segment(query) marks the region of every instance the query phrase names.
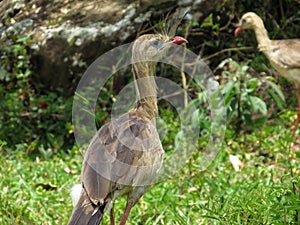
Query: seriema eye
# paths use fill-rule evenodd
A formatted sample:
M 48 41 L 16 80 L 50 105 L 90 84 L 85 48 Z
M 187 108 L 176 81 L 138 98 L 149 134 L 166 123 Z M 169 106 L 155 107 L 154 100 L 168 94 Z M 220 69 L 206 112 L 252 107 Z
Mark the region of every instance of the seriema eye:
M 163 41 L 157 39 L 150 42 L 151 47 L 152 46 L 156 48 L 162 47 L 161 46 L 163 43 Z
M 242 19 L 242 25 L 245 25 L 247 22 L 247 18 L 243 18 L 245 19 Z

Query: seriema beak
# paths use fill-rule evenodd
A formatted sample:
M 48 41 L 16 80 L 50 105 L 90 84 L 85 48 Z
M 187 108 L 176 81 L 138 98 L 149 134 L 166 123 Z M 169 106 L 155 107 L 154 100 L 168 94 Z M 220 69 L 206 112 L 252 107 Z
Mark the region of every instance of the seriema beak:
M 185 38 L 178 36 L 174 36 L 170 42 L 168 43 L 175 44 L 188 43 L 188 42 Z
M 242 27 L 237 27 L 234 32 L 235 37 L 236 36 L 243 30 Z

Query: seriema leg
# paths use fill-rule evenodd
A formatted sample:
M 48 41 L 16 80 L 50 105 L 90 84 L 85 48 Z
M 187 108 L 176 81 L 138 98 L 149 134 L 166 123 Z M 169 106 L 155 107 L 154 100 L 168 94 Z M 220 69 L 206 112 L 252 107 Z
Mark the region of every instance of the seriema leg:
M 292 133 L 292 137 L 294 137 L 296 132 L 297 131 L 300 120 L 300 89 L 299 87 L 297 91 L 298 93 L 298 105 L 297 114 L 297 118 L 295 126 Z
M 110 223 L 111 225 L 115 225 L 114 214 L 114 207 L 112 204 L 112 207 L 110 211 Z
M 119 225 L 125 225 L 126 222 L 129 214 L 132 207 L 132 204 L 128 202 L 127 202 L 125 210 L 120 223 Z

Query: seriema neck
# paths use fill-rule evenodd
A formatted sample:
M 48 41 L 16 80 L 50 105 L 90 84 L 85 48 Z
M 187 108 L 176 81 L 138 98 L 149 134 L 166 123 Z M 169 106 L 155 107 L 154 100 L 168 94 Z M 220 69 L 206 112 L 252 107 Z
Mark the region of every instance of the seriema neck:
M 256 36 L 257 41 L 259 45 L 261 51 L 267 50 L 269 45 L 270 45 L 271 41 L 268 36 L 267 30 L 266 30 L 262 21 L 258 20 L 253 29 L 254 29 Z
M 146 113 L 148 118 L 151 119 L 155 117 L 158 113 L 157 100 L 157 89 L 155 79 L 155 69 L 156 65 L 155 63 L 143 62 L 138 62 L 140 63 L 135 63 L 133 66 L 133 72 L 135 81 L 136 91 L 137 98 L 136 109 L 140 109 L 144 111 Z

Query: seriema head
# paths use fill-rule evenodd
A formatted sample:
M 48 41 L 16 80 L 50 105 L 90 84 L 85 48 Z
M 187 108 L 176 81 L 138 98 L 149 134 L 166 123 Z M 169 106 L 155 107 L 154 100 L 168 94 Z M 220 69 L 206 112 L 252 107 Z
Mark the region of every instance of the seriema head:
M 264 26 L 263 23 L 263 22 L 259 16 L 253 12 L 249 12 L 245 14 L 244 14 L 240 20 L 237 28 L 236 28 L 234 33 L 236 37 L 242 30 L 249 29 L 256 29 L 254 28 Z
M 169 47 L 175 44 L 187 43 L 186 42 L 188 41 L 184 38 L 179 36 L 175 36 L 171 38 L 167 36 L 159 34 L 145 34 L 136 39 L 134 43 L 132 48 L 132 52 L 133 62 L 146 61 L 156 61 L 163 57 Z

